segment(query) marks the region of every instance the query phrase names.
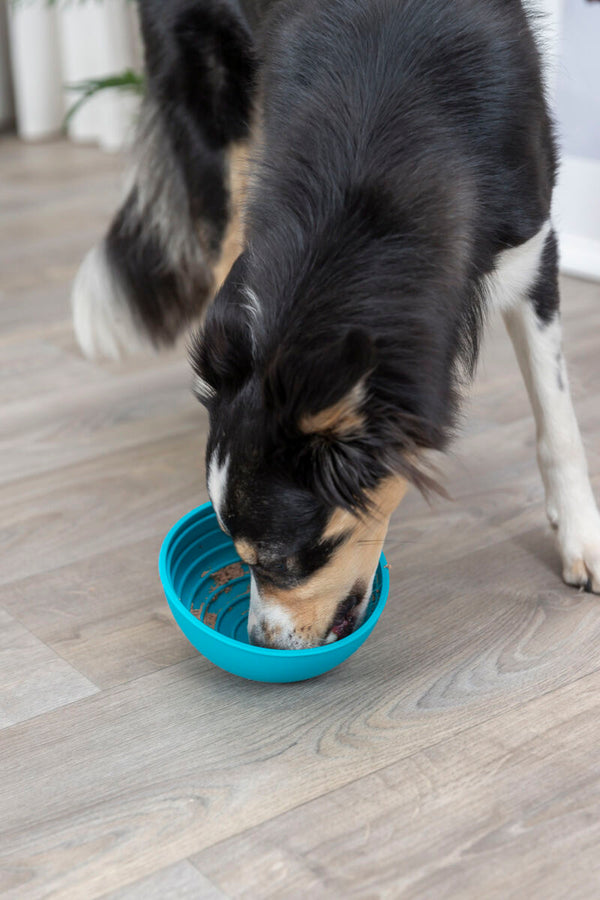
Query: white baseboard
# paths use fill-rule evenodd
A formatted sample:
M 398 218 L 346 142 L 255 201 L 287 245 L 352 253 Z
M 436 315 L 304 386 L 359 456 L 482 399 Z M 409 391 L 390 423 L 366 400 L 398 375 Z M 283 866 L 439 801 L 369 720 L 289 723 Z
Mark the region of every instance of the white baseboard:
M 559 235 L 561 262 L 561 271 L 582 277 L 600 280 L 600 160 L 582 159 L 576 157 L 566 156 L 562 162 L 554 200 L 553 221 Z
M 560 252 L 560 270 L 564 274 L 600 281 L 600 240 L 595 240 L 577 235 L 559 234 Z

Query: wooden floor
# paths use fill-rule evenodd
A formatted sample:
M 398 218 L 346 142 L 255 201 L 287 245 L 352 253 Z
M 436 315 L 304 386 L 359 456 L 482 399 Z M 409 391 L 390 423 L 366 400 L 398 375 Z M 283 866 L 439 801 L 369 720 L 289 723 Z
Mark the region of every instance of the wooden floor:
M 79 259 L 103 229 L 119 193 L 121 162 L 92 150 L 59 143 L 25 147 L 6 139 L 0 143 L 0 851 L 3 897 L 28 898 L 325 898 L 598 898 L 600 892 L 600 599 L 565 588 L 545 521 L 531 415 L 508 341 L 497 323 L 491 331 L 462 437 L 444 465 L 453 502 L 437 502 L 432 510 L 415 494 L 407 498 L 394 520 L 386 549 L 393 567 L 390 603 L 368 644 L 341 668 L 313 682 L 278 687 L 245 682 L 215 669 L 189 646 L 172 621 L 158 582 L 157 556 L 162 536 L 178 517 L 206 498 L 202 465 L 206 415 L 191 398 L 184 351 L 118 365 L 84 362 L 75 345 L 69 322 L 68 290 Z M 600 493 L 600 286 L 570 280 L 563 283 L 566 350 L 596 493 Z

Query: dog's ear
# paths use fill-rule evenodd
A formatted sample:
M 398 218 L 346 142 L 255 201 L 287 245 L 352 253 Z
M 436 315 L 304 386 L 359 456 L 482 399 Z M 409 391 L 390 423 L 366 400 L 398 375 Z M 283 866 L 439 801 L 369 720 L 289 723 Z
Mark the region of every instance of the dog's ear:
M 347 440 L 360 435 L 364 426 L 363 404 L 366 398 L 366 378 L 377 362 L 373 341 L 366 331 L 360 328 L 352 328 L 339 337 L 307 352 L 298 348 L 278 352 L 267 371 L 264 384 L 265 401 L 268 408 L 286 428 L 332 440 Z
M 253 368 L 253 348 L 248 300 L 244 292 L 246 261 L 243 253 L 236 261 L 208 312 L 204 326 L 192 339 L 190 350 L 190 359 L 194 373 L 194 393 L 201 402 L 207 403 L 218 394 L 233 396 L 250 376 Z
M 361 378 L 340 400 L 317 413 L 305 413 L 301 416 L 298 424 L 301 432 L 308 435 L 320 435 L 333 438 L 342 439 L 361 434 L 364 429 L 364 418 L 361 408 L 365 398 L 365 379 Z

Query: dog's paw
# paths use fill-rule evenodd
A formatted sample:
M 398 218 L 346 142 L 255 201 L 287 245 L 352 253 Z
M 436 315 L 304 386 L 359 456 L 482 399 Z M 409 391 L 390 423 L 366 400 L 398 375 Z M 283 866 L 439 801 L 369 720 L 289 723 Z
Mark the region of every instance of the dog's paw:
M 71 298 L 74 330 L 79 345 L 85 357 L 114 359 L 151 348 L 150 342 L 142 333 L 134 320 L 127 300 L 115 274 L 111 270 L 102 243 L 88 252 L 81 265 L 74 281 Z
M 558 523 L 557 534 L 558 542 L 563 564 L 563 579 L 567 584 L 581 588 L 589 592 L 600 594 L 600 514 L 595 506 L 584 514 L 579 513 L 570 519 L 567 517 Z

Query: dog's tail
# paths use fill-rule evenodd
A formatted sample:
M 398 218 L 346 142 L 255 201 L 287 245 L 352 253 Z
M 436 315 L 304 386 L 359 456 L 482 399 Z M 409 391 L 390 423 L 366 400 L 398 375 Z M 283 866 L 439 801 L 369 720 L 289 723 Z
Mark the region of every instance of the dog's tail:
M 230 152 L 248 139 L 254 79 L 253 40 L 245 20 L 224 0 L 170 0 L 168 15 L 161 0 L 141 0 L 140 9 L 146 59 L 146 88 L 134 148 L 134 158 L 127 193 L 102 242 L 89 252 L 77 273 L 72 292 L 73 324 L 78 341 L 85 355 L 115 357 L 148 345 L 156 347 L 171 344 L 182 330 L 199 317 L 212 294 L 224 263 L 223 254 L 231 255 L 235 237 L 226 234 L 237 198 L 232 195 Z

